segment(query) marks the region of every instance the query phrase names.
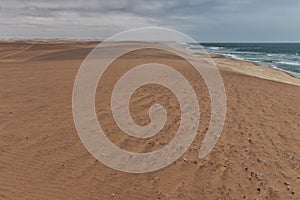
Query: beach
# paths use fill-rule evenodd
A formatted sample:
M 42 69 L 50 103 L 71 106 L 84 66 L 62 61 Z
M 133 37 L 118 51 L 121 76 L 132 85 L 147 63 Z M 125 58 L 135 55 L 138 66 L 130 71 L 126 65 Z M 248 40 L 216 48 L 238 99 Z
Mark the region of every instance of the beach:
M 137 123 L 142 125 L 149 124 L 148 107 L 156 102 L 160 102 L 173 117 L 167 120 L 167 124 L 159 134 L 147 139 L 136 139 L 121 132 L 113 121 L 111 112 L 108 106 L 111 91 L 116 81 L 124 72 L 137 63 L 150 61 L 154 57 L 163 63 L 170 65 L 187 77 L 196 92 L 201 112 L 201 121 L 194 141 L 187 151 L 176 161 L 167 167 L 157 171 L 141 174 L 133 174 L 117 171 L 106 166 L 91 156 L 82 143 L 75 128 L 72 112 L 72 96 L 73 86 L 78 69 L 85 58 L 97 43 L 91 41 L 79 42 L 46 42 L 6 41 L 0 43 L 0 150 L 0 199 L 157 199 L 300 199 L 300 102 L 300 80 L 285 73 L 268 67 L 259 66 L 251 62 L 236 60 L 214 54 L 210 56 L 218 67 L 223 78 L 227 100 L 227 112 L 224 127 L 218 142 L 212 151 L 203 159 L 198 159 L 198 153 L 210 120 L 210 100 L 206 84 L 191 67 L 187 66 L 178 57 L 153 50 L 134 52 L 122 58 L 107 72 L 104 81 L 105 85 L 98 87 L 96 97 L 96 110 L 99 122 L 107 133 L 108 138 L 116 145 L 128 151 L 137 152 L 150 152 L 161 148 L 171 140 L 177 129 L 180 121 L 178 117 L 178 103 L 174 95 L 167 90 L 156 85 L 140 88 L 132 98 L 131 115 Z M 118 48 L 118 43 L 109 48 Z

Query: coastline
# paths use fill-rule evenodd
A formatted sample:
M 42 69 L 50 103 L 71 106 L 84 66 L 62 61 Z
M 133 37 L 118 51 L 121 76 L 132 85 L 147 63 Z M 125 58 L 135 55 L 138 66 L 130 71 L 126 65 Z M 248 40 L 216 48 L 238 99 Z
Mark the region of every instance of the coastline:
M 269 67 L 269 68 L 283 72 L 291 76 L 292 77 L 300 79 L 300 77 L 298 77 L 292 72 L 287 71 L 275 66 L 276 65 L 273 65 L 269 63 L 257 61 L 252 61 L 239 58 L 235 58 L 227 55 L 225 55 L 218 53 L 214 53 L 210 52 L 209 55 L 213 57 L 216 56 L 214 57 L 227 58 L 233 60 L 249 62 L 254 64 L 255 65 L 263 67 Z
M 266 63 L 261 63 L 258 61 L 252 61 L 235 58 L 221 54 L 212 52 L 208 52 L 200 43 L 201 49 L 197 50 L 191 49 L 185 44 L 179 44 L 178 46 L 182 48 L 189 53 L 194 55 L 201 54 L 201 52 L 204 52 L 210 56 L 215 63 L 219 68 L 229 69 L 236 72 L 264 79 L 280 82 L 293 85 L 300 86 L 300 78 L 294 76 L 290 73 L 279 68 L 275 68 L 271 66 Z
M 259 42 L 255 43 L 203 43 L 201 44 L 206 51 L 223 55 L 234 59 L 254 62 L 260 65 L 265 66 L 269 66 L 277 70 L 283 71 L 288 73 L 297 78 L 300 78 L 300 73 L 299 69 L 300 64 L 299 59 L 299 53 L 300 43 L 292 43 Z M 196 45 L 190 44 L 190 48 L 198 49 Z
M 214 53 L 209 53 L 209 54 L 217 65 L 222 68 L 225 68 L 230 69 L 237 72 L 242 73 L 260 78 L 281 82 L 294 85 L 300 86 L 300 78 L 298 78 L 283 70 L 274 68 L 265 64 L 252 61 L 241 60 L 220 54 Z

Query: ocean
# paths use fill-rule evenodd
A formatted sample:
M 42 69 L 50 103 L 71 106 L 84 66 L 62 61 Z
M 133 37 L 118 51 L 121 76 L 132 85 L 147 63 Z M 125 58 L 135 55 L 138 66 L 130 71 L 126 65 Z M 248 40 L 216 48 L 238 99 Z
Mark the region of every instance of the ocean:
M 201 43 L 202 46 L 206 51 L 219 54 L 236 59 L 249 61 L 256 62 L 261 65 L 267 65 L 271 67 L 288 73 L 295 77 L 300 78 L 300 43 Z M 201 50 L 201 47 L 199 47 L 199 44 L 188 44 L 188 48 L 192 50 Z

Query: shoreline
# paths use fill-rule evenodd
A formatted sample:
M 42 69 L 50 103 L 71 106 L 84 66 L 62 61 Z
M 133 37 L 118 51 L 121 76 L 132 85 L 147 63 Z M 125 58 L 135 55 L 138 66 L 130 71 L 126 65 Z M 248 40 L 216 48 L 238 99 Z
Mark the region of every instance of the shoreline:
M 283 69 L 276 65 L 272 63 L 265 62 L 257 60 L 248 60 L 244 58 L 238 57 L 228 54 L 224 54 L 219 52 L 215 52 L 206 48 L 208 46 L 203 46 L 200 42 L 199 44 L 201 48 L 193 48 L 186 44 L 182 44 L 181 46 L 186 49 L 186 50 L 195 54 L 197 54 L 197 52 L 201 52 L 203 51 L 209 55 L 215 57 L 221 58 L 225 58 L 234 61 L 238 61 L 249 62 L 257 66 L 263 67 L 267 67 L 274 70 L 282 72 L 285 74 L 286 74 L 293 78 L 291 79 L 295 78 L 300 80 L 300 74 L 296 72 L 290 71 Z
M 211 57 L 214 62 L 220 67 L 228 68 L 234 71 L 242 73 L 247 75 L 254 76 L 260 78 L 281 82 L 298 86 L 300 86 L 300 78 L 297 77 L 283 70 L 269 66 L 265 63 L 261 63 L 253 61 L 243 60 L 233 58 L 229 56 L 221 55 L 223 54 L 211 53 L 207 52 Z M 240 68 L 232 65 L 232 66 L 228 63 L 224 64 L 224 62 L 218 62 L 218 59 L 230 60 L 233 63 L 239 63 Z M 251 66 L 249 65 L 252 65 L 252 69 L 250 68 Z M 242 66 L 240 65 L 245 64 Z M 244 69 L 242 68 L 245 67 Z
M 294 76 L 287 72 L 280 69 L 274 68 L 264 63 L 260 63 L 258 62 L 239 59 L 224 55 L 212 52 L 208 52 L 202 45 L 202 50 L 198 50 L 190 49 L 186 46 L 182 45 L 178 45 L 178 46 L 183 48 L 187 52 L 195 55 L 199 54 L 204 50 L 210 57 L 218 67 L 232 70 L 232 71 L 252 76 L 263 79 L 275 81 L 292 85 L 300 86 L 300 78 Z
M 289 72 L 291 71 L 284 70 L 270 63 L 263 62 L 257 61 L 253 61 L 240 58 L 241 59 L 237 58 L 236 58 L 226 55 L 210 52 L 206 52 L 210 55 L 210 54 L 214 54 L 220 56 L 224 56 L 222 57 L 234 60 L 249 62 L 261 67 L 268 67 L 274 70 L 275 70 L 285 73 L 290 76 L 294 78 L 300 79 L 300 77 L 296 77 L 298 76 L 294 75 L 294 72 Z

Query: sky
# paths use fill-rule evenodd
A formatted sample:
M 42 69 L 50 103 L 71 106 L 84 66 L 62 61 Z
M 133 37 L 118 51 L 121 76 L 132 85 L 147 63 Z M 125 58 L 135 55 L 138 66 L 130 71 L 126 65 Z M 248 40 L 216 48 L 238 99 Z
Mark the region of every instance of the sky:
M 0 38 L 73 38 L 104 39 L 112 35 L 125 30 L 142 27 L 164 27 L 174 29 L 182 32 L 190 36 L 200 42 L 207 42 L 211 41 L 220 42 L 300 42 L 300 0 L 153 0 L 42 0 L 1 0 L 0 5 Z

